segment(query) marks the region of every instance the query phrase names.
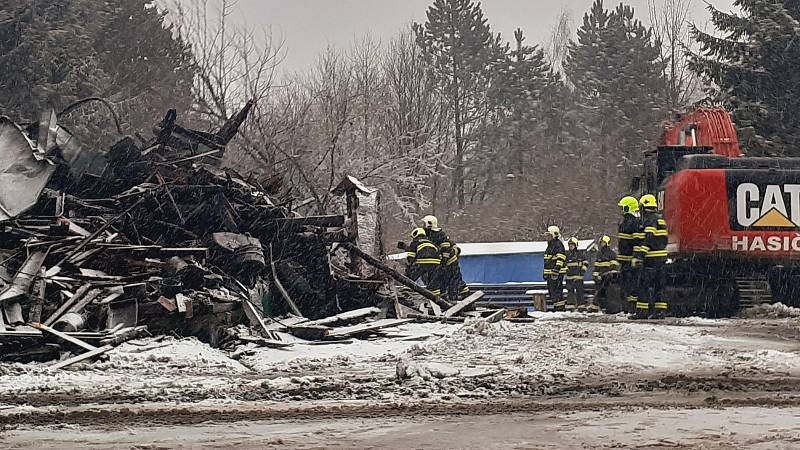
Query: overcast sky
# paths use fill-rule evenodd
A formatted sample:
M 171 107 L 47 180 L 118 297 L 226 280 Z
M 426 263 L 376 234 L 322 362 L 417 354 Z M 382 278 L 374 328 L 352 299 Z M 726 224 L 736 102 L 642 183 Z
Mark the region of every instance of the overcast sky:
M 346 49 L 357 38 L 369 33 L 384 42 L 392 38 L 400 29 L 413 21 L 424 21 L 426 10 L 433 0 L 238 0 L 239 15 L 247 24 L 271 26 L 274 34 L 283 36 L 288 53 L 281 70 L 291 72 L 303 70 L 316 61 L 317 55 L 329 45 Z M 582 16 L 591 6 L 593 0 L 484 0 L 482 4 L 485 15 L 493 29 L 502 33 L 507 38 L 513 38 L 513 30 L 520 26 L 528 37 L 527 43 L 532 44 L 546 41 L 562 10 L 570 11 L 575 29 L 580 25 Z M 694 15 L 697 23 L 705 23 L 708 19 L 704 0 L 693 0 Z M 638 17 L 647 22 L 647 0 L 628 0 L 627 3 L 635 7 Z M 705 0 L 723 10 L 731 10 L 733 0 Z M 607 9 L 619 2 L 606 0 Z

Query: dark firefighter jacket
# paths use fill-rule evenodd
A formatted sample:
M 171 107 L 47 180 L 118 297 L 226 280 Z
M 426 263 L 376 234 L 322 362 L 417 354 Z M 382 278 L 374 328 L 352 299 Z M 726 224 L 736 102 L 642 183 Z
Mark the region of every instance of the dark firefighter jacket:
M 439 266 L 441 263 L 441 259 L 438 248 L 429 240 L 426 238 L 416 238 L 410 243 L 407 252 L 407 260 L 409 265 L 430 266 Z
M 544 272 L 543 274 L 545 279 L 556 278 L 560 275 L 566 274 L 566 254 L 563 242 L 560 239 L 556 238 L 549 241 L 544 254 Z
M 566 251 L 566 280 L 575 281 L 583 280 L 585 274 L 588 268 L 588 264 L 583 252 L 579 250 L 570 250 L 572 249 Z
M 598 252 L 593 267 L 593 278 L 600 279 L 606 275 L 619 269 L 619 263 L 617 260 L 617 255 L 609 245 L 603 245 Z
M 619 225 L 618 232 L 618 250 L 617 261 L 623 265 L 630 264 L 633 258 L 635 250 L 639 245 L 643 236 L 640 219 L 632 214 L 625 214 L 622 221 Z
M 666 222 L 658 212 L 654 211 L 648 211 L 643 214 L 642 221 L 643 233 L 644 237 L 635 252 L 634 257 L 643 261 L 645 265 L 649 265 L 658 264 L 666 262 L 667 254 L 668 232 Z
M 446 234 L 442 229 L 426 229 L 431 241 L 439 248 L 442 264 L 450 265 L 457 264 L 460 253 L 460 249 Z

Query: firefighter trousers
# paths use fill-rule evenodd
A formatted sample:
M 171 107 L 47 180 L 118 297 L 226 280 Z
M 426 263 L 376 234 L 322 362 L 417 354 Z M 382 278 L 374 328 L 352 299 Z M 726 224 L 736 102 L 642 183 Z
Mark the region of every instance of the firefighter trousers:
M 548 303 L 552 305 L 556 311 L 564 311 L 566 304 L 563 297 L 563 274 L 553 278 L 547 278 L 548 298 Z
M 440 297 L 443 293 L 443 275 L 439 265 L 430 265 L 426 264 L 420 265 L 414 265 L 411 266 L 407 272 L 407 276 L 413 280 L 421 279 L 425 285 L 426 289 Z
M 452 264 L 442 266 L 441 269 L 443 273 L 446 295 L 447 298 L 452 301 L 456 301 L 460 300 L 469 294 L 469 288 L 463 280 L 462 274 L 460 269 L 460 265 L 457 262 Z
M 637 312 L 639 315 L 652 314 L 665 314 L 668 307 L 666 300 L 663 295 L 665 283 L 664 263 L 660 263 L 646 264 L 642 269 L 641 283 L 639 293 L 640 296 L 637 302 Z
M 566 310 L 574 310 L 580 307 L 585 307 L 584 283 L 583 279 L 566 280 L 567 296 Z
M 621 286 L 627 302 L 629 313 L 636 313 L 636 304 L 639 300 L 640 280 L 641 269 L 632 267 L 628 262 L 621 267 Z

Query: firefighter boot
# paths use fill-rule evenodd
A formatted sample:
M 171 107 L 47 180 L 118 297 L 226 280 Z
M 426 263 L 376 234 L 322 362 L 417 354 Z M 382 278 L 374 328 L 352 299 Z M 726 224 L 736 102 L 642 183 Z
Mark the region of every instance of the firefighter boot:
M 649 303 L 640 300 L 635 303 L 636 310 L 635 314 L 630 318 L 637 320 L 641 320 L 648 319 L 649 315 L 650 308 L 649 307 Z
M 660 320 L 665 318 L 668 308 L 668 303 L 664 301 L 657 301 L 654 305 L 654 313 L 652 317 L 654 319 Z

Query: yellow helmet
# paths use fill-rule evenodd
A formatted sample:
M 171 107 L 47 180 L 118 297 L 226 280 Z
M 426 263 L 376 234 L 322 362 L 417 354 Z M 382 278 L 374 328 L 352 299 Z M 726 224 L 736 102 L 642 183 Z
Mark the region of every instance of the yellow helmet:
M 657 208 L 657 201 L 655 196 L 651 194 L 647 194 L 643 196 L 642 196 L 640 200 L 639 201 L 642 207 L 647 208 Z
M 609 236 L 605 235 L 603 235 L 600 240 L 601 243 L 607 245 L 605 246 L 609 246 L 611 241 L 611 239 Z
M 547 232 L 555 237 L 560 235 L 560 229 L 556 226 L 550 226 L 547 228 Z
M 634 197 L 630 196 L 626 196 L 621 199 L 618 204 L 622 209 L 624 213 L 634 213 L 639 211 L 639 201 Z
M 572 237 L 568 240 L 568 244 L 578 246 L 579 242 L 577 238 L 576 237 Z
M 419 237 L 424 237 L 426 236 L 426 232 L 424 228 L 414 228 L 411 232 L 410 234 L 413 240 Z
M 434 229 L 434 228 L 438 228 L 438 219 L 434 216 L 432 215 L 428 215 L 422 218 L 422 222 L 425 228 Z

